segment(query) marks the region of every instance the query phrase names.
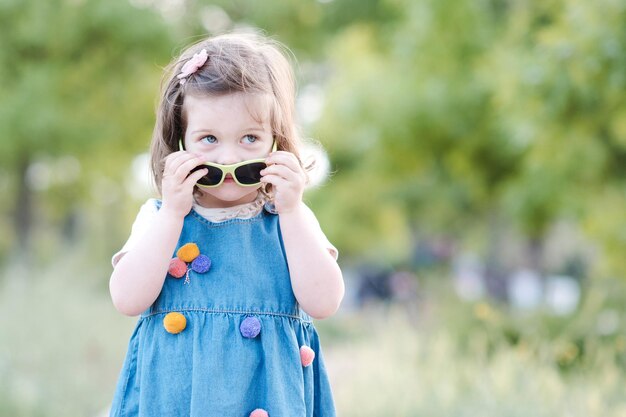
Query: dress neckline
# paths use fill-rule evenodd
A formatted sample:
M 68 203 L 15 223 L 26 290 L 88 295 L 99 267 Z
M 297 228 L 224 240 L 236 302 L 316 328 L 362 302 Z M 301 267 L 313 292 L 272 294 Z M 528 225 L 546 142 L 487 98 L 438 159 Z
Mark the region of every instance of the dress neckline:
M 270 199 L 262 193 L 258 193 L 257 197 L 251 202 L 224 208 L 209 208 L 201 206 L 194 198 L 193 209 L 198 215 L 211 222 L 218 223 L 234 219 L 249 219 L 258 215 L 263 209 L 265 205 Z

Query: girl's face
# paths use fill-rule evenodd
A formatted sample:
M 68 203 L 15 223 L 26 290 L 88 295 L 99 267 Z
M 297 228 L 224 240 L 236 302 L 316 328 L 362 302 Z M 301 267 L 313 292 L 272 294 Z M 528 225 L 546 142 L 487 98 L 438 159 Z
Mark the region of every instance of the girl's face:
M 187 123 L 184 139 L 185 150 L 201 155 L 205 161 L 226 165 L 252 159 L 264 158 L 269 155 L 274 141 L 269 121 L 269 111 L 268 100 L 263 96 L 241 93 L 233 93 L 224 95 L 199 97 L 186 96 L 183 109 Z M 256 197 L 261 184 L 251 187 L 240 187 L 228 173 L 223 183 L 215 188 L 199 188 L 201 194 L 197 201 L 204 207 L 228 207 L 253 201 Z

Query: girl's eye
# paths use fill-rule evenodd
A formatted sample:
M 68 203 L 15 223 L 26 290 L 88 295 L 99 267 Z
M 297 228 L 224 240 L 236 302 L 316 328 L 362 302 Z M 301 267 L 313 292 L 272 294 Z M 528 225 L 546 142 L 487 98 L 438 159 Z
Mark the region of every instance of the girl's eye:
M 258 141 L 258 137 L 257 137 L 253 135 L 245 135 L 243 139 L 245 142 L 249 143 L 253 143 L 257 141 Z
M 211 143 L 211 144 L 216 142 L 217 140 L 217 138 L 215 136 L 211 135 L 207 135 L 201 139 L 201 141 L 207 143 Z

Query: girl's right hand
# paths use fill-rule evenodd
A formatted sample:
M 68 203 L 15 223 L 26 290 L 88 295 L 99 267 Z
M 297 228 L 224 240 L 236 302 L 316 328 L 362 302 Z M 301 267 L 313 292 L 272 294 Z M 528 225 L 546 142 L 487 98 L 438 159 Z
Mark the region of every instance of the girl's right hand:
M 178 151 L 170 154 L 166 158 L 161 187 L 162 195 L 162 206 L 161 211 L 165 210 L 173 215 L 181 218 L 187 215 L 192 208 L 193 200 L 193 190 L 196 183 L 201 177 L 207 174 L 208 170 L 204 168 L 189 174 L 192 169 L 203 163 L 203 161 L 199 155 L 184 151 Z

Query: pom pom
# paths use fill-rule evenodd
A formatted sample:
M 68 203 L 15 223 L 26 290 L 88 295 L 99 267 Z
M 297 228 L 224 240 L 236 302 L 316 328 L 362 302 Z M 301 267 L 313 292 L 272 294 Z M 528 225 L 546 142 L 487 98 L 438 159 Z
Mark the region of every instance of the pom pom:
M 302 346 L 300 349 L 300 355 L 302 366 L 307 367 L 312 363 L 315 357 L 315 352 L 308 346 Z
M 176 312 L 171 312 L 166 315 L 163 321 L 163 325 L 166 331 L 172 334 L 177 334 L 181 332 L 185 329 L 186 325 L 186 320 L 185 316 L 180 313 Z
M 198 273 L 204 273 L 206 272 L 210 269 L 211 265 L 211 259 L 204 255 L 198 255 L 193 261 L 191 265 L 192 270 Z
M 250 415 L 249 417 L 269 417 L 269 415 L 266 410 L 260 409 L 255 409 Z
M 260 332 L 261 328 L 261 324 L 258 318 L 254 317 L 247 317 L 241 322 L 240 329 L 241 335 L 247 338 L 255 338 Z
M 198 246 L 194 243 L 187 243 L 178 249 L 177 254 L 178 258 L 185 262 L 192 262 L 200 253 Z
M 169 266 L 168 273 L 172 276 L 176 278 L 180 278 L 184 276 L 186 274 L 187 270 L 187 266 L 185 262 L 176 257 L 171 260 Z

